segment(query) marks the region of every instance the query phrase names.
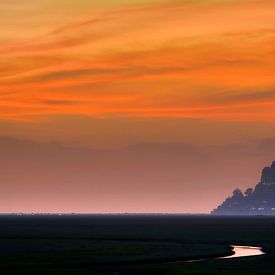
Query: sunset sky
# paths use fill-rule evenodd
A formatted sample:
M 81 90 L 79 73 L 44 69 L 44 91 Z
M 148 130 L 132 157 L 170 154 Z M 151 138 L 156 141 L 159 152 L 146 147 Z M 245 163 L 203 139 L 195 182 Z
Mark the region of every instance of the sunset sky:
M 0 122 L 0 183 L 2 187 L 0 212 L 48 212 L 208 212 L 227 196 L 236 187 L 244 188 L 256 185 L 262 167 L 271 163 L 275 146 L 275 2 L 270 0 L 69 0 L 0 0 Z

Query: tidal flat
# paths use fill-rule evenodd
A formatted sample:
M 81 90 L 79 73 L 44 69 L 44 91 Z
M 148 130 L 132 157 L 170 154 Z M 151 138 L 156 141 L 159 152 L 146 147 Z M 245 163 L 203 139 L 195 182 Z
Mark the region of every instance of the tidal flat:
M 252 216 L 248 217 L 199 215 L 133 215 L 126 214 L 122 215 L 0 215 L 0 270 L 2 274 L 275 274 L 275 217 L 267 216 Z M 266 254 L 256 256 L 224 259 L 219 258 L 232 255 L 232 244 L 243 246 L 261 247 Z M 203 258 L 203 261 L 195 261 Z

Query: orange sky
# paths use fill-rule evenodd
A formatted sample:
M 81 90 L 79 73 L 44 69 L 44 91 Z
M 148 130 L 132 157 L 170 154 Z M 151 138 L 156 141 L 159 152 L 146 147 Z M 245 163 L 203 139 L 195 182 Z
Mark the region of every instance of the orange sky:
M 186 144 L 192 146 L 202 146 L 241 144 L 275 139 L 275 2 L 271 0 L 182 0 L 178 1 L 158 0 L 62 0 L 58 1 L 48 0 L 2 0 L 0 4 L 0 135 L 37 142 L 57 142 L 63 145 L 105 149 L 119 149 L 136 144 Z M 251 150 L 257 152 L 257 147 L 251 145 Z M 200 209 L 210 209 L 203 205 Z M 266 160 L 261 157 L 262 163 Z M 265 159 L 270 161 L 270 156 Z
M 2 26 L 0 52 L 1 57 L 0 66 L 1 75 L 0 82 L 1 108 L 0 115 L 3 120 L 30 121 L 45 121 L 57 115 L 78 115 L 98 118 L 115 117 L 140 117 L 144 118 L 161 117 L 243 121 L 275 121 L 274 92 L 275 52 L 274 45 L 275 1 L 182 1 L 139 4 L 112 4 L 107 1 L 100 5 L 85 1 L 69 5 L 64 3 L 55 4 L 53 0 L 27 1 L 27 6 L 20 1 L 2 1 L 0 8 L 5 12 L 0 22 Z

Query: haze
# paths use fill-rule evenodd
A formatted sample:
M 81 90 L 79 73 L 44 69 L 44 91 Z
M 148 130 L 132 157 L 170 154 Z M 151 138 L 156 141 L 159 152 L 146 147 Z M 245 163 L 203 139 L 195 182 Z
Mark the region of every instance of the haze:
M 275 3 L 271 0 L 206 0 L 190 1 L 146 0 L 142 1 L 42 0 L 1 0 L 0 7 L 0 137 L 0 212 L 140 212 L 207 213 L 219 203 L 236 187 L 244 188 L 256 184 L 260 174 L 259 169 L 274 160 L 275 136 L 275 28 Z

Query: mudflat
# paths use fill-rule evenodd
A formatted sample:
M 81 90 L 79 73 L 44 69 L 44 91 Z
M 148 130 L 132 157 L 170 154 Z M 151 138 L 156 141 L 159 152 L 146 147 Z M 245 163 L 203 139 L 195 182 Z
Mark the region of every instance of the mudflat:
M 275 217 L 261 216 L 239 217 L 233 215 L 228 217 L 205 215 L 124 215 L 25 215 L 21 216 L 13 215 L 0 215 L 0 269 L 6 274 L 164 274 L 275 274 Z M 260 256 L 226 259 L 217 259 L 215 258 L 232 255 L 231 244 L 262 247 L 266 254 Z M 209 259 L 201 262 L 189 262 L 187 261 L 202 258 Z

